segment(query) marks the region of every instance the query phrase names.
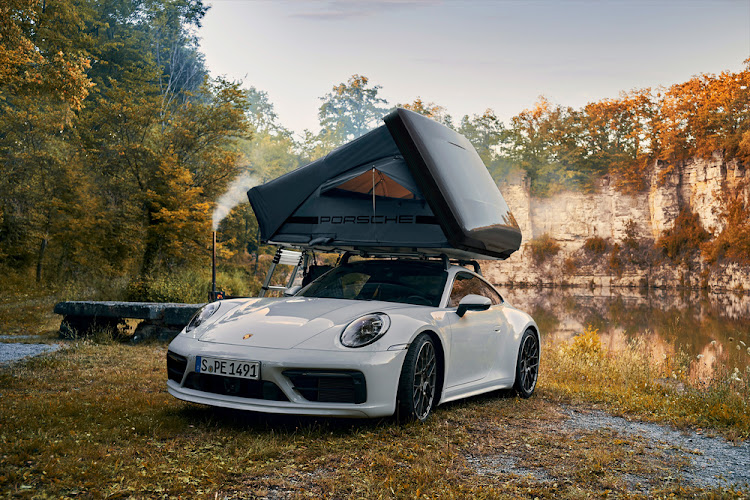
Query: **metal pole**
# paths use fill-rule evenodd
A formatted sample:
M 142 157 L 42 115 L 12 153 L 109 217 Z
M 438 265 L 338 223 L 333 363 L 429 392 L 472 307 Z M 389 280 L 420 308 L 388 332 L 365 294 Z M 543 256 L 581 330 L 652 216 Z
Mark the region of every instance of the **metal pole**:
M 213 230 L 212 235 L 213 242 L 212 249 L 212 300 L 216 300 L 216 232 Z

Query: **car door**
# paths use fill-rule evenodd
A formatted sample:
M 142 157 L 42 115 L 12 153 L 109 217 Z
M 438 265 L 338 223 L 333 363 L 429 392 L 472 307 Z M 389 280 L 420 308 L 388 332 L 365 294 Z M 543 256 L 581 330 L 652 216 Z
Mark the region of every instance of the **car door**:
M 460 272 L 455 275 L 447 307 L 453 310 L 448 315 L 451 334 L 451 348 L 449 364 L 446 374 L 446 387 L 450 388 L 472 383 L 486 378 L 492 369 L 496 369 L 497 354 L 500 347 L 503 327 L 496 307 L 503 301 L 496 292 L 479 278 L 467 272 Z M 469 294 L 481 295 L 490 298 L 493 304 L 487 311 L 469 311 L 461 318 L 454 312 L 462 298 Z

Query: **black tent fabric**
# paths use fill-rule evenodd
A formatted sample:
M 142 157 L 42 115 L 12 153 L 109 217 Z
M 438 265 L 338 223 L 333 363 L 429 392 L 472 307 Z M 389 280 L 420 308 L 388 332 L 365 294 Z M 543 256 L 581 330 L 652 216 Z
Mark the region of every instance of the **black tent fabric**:
M 399 108 L 384 118 L 385 124 L 307 165 L 249 191 L 248 196 L 257 217 L 263 242 L 329 251 L 349 251 L 369 253 L 417 253 L 430 256 L 443 254 L 455 259 L 505 259 L 520 247 L 521 235 L 518 225 L 476 150 L 466 138 L 447 127 L 419 114 Z

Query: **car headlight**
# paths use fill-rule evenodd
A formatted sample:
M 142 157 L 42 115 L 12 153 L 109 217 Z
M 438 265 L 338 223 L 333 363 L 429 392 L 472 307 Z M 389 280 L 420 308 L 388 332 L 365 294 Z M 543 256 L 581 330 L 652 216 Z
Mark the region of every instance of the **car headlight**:
M 390 317 L 384 313 L 373 313 L 361 317 L 351 322 L 344 330 L 341 335 L 341 342 L 344 346 L 354 348 L 362 347 L 370 344 L 374 342 L 384 335 L 390 326 Z
M 218 302 L 213 302 L 208 304 L 203 307 L 193 316 L 188 324 L 185 329 L 185 333 L 191 332 L 204 323 L 219 309 L 220 303 Z

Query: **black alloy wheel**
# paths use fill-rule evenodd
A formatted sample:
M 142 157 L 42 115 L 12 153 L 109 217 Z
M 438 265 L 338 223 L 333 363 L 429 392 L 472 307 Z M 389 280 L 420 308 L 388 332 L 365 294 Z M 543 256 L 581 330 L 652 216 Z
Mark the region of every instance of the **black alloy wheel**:
M 524 398 L 528 398 L 533 394 L 538 378 L 540 351 L 539 339 L 531 329 L 527 329 L 521 340 L 517 361 L 514 388 L 515 392 L 520 396 Z
M 400 377 L 398 393 L 399 416 L 405 420 L 414 420 L 425 421 L 430 414 L 436 401 L 437 383 L 437 359 L 435 345 L 429 335 L 421 333 L 412 343 L 405 358 Z

